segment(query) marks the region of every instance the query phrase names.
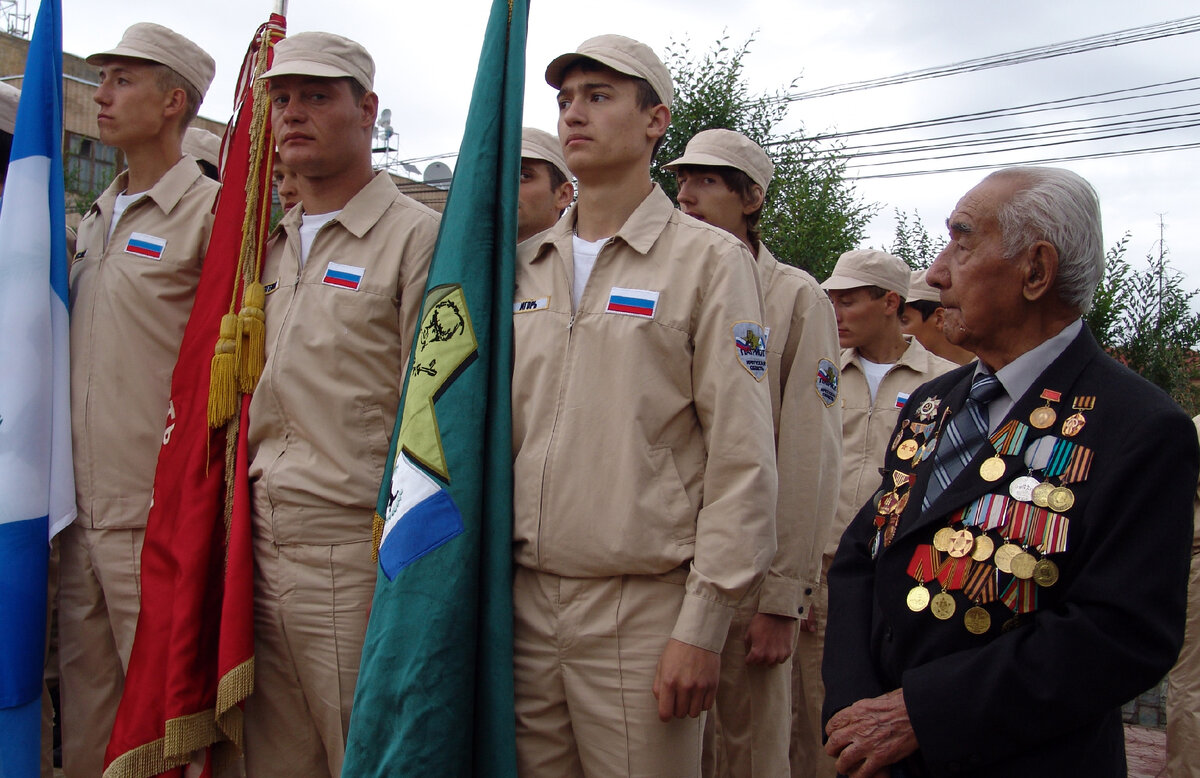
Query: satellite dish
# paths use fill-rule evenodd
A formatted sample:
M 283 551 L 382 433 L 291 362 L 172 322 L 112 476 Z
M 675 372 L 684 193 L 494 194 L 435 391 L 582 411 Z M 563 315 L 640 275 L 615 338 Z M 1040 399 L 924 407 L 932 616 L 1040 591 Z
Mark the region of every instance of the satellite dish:
M 381 112 L 379 117 L 378 126 L 386 128 L 391 126 L 391 120 L 392 114 L 391 109 L 385 108 Z
M 423 176 L 424 183 L 439 188 L 448 188 L 452 178 L 452 172 L 448 165 L 439 161 L 435 161 L 428 165 L 425 169 Z

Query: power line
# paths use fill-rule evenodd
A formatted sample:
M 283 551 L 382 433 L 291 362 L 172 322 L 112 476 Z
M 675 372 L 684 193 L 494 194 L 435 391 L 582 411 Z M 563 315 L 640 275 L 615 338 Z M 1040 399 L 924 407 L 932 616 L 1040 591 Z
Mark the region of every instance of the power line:
M 1191 33 L 1200 31 L 1200 15 L 1053 44 L 999 54 L 872 79 L 841 84 L 768 98 L 771 102 L 793 102 L 906 83 L 1019 64 Z

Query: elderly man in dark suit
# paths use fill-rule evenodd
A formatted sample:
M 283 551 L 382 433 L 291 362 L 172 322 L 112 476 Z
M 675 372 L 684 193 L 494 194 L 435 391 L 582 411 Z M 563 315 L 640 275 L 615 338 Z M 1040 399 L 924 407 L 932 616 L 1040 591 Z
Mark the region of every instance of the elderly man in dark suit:
M 1098 198 L 1088 182 L 1066 170 L 1015 167 L 993 173 L 960 200 L 948 221 L 950 241 L 928 272 L 928 282 L 940 289 L 949 340 L 978 354 L 979 360 L 927 383 L 911 395 L 891 441 L 880 489 L 845 532 L 829 575 L 830 608 L 824 665 L 827 750 L 849 776 L 1121 776 L 1126 771 L 1119 706 L 1164 677 L 1182 641 L 1191 533 L 1191 503 L 1200 457 L 1191 421 L 1169 397 L 1103 353 L 1082 320 L 1104 269 Z

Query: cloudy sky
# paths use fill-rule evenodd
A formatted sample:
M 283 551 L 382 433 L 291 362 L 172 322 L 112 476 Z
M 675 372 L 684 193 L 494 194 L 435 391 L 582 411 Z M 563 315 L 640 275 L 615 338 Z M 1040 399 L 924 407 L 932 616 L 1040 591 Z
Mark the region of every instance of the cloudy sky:
M 754 36 L 745 71 L 754 91 L 774 91 L 795 82 L 798 91 L 882 77 L 1185 18 L 1199 10 L 1192 0 L 1093 0 L 1087 3 L 1049 3 L 1044 0 L 1009 0 L 1003 4 L 968 0 L 843 0 L 837 4 L 783 0 L 605 0 L 599 3 L 534 0 L 530 10 L 525 123 L 555 131 L 554 91 L 541 78 L 546 62 L 592 35 L 616 31 L 645 41 L 660 52 L 673 42 L 703 52 L 724 34 L 736 45 Z M 490 0 L 411 2 L 290 0 L 288 11 L 289 30 L 329 30 L 361 41 L 375 57 L 381 106 L 392 109 L 402 159 L 417 159 L 458 150 Z M 1200 76 L 1200 32 L 1033 62 L 792 103 L 787 124 L 813 133 L 844 132 L 1135 88 Z M 1101 194 L 1107 244 L 1132 231 L 1130 260 L 1156 249 L 1160 214 L 1174 265 L 1186 273 L 1188 287 L 1200 287 L 1200 184 L 1200 148 L 1180 151 L 1060 163 L 1089 178 Z M 271 0 L 214 0 L 191 4 L 127 0 L 121 3 L 63 0 L 65 50 L 82 56 L 111 47 L 130 23 L 152 20 L 183 32 L 213 54 L 219 67 L 201 114 L 227 120 L 237 71 L 250 35 L 271 10 Z M 861 178 L 856 185 L 861 198 L 880 207 L 865 242 L 878 247 L 892 240 L 895 209 L 918 214 L 930 229 L 938 231 L 954 203 L 986 170 L 893 178 Z M 1195 117 L 1181 120 L 1194 126 L 1153 134 L 879 168 L 852 168 L 851 174 L 1016 163 L 1045 158 L 1200 142 Z M 1149 99 L 1128 100 L 1003 119 L 1013 129 L 1055 121 L 1113 122 L 1101 117 L 1169 107 L 1164 116 L 1200 112 L 1200 90 Z M 951 125 L 857 139 L 854 143 L 910 142 L 1001 127 L 995 123 Z M 32 18 L 39 0 L 27 0 Z M 1200 80 L 1173 87 L 1196 89 Z

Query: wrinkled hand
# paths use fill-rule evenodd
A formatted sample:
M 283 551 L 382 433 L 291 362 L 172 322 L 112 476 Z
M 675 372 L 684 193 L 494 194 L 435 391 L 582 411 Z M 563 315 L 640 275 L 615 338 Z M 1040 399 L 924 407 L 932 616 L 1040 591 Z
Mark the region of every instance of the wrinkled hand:
M 744 637 L 747 665 L 758 666 L 774 666 L 785 662 L 792 654 L 795 642 L 797 619 L 774 614 L 756 613 L 752 618 Z
M 855 778 L 866 778 L 889 774 L 888 766 L 917 751 L 918 744 L 905 707 L 902 690 L 898 689 L 879 697 L 862 700 L 840 711 L 831 718 L 826 727 L 828 739 L 825 749 L 830 756 L 836 757 L 836 767 L 839 773 Z
M 720 654 L 670 638 L 659 660 L 652 690 L 657 701 L 660 720 L 667 723 L 671 718 L 696 717 L 713 706 L 720 673 Z

